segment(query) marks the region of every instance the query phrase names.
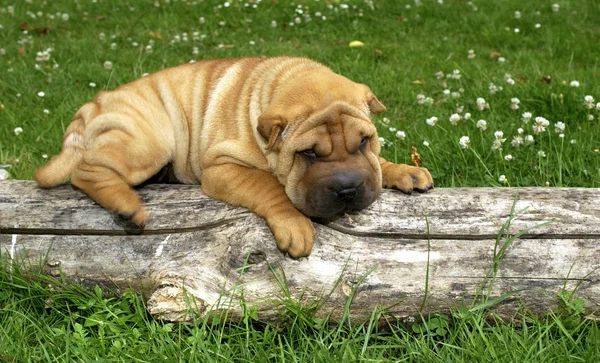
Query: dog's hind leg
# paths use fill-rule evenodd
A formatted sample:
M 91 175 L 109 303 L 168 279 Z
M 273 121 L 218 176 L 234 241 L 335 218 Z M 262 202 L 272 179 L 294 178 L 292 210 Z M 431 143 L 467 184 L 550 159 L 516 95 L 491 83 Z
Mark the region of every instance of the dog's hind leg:
M 71 173 L 71 183 L 82 190 L 91 198 L 104 207 L 117 213 L 140 227 L 144 227 L 148 217 L 138 194 L 132 187 L 144 181 L 154 175 L 169 162 L 170 154 L 163 145 L 158 146 L 143 133 L 131 132 L 121 129 L 111 129 L 95 137 L 93 143 L 84 153 L 81 161 Z

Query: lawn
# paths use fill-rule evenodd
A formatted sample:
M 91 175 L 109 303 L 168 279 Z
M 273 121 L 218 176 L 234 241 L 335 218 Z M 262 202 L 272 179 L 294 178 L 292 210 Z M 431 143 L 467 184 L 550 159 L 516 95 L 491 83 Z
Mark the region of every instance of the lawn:
M 389 110 L 373 118 L 384 141 L 384 157 L 409 164 L 411 146 L 415 146 L 439 187 L 483 186 L 600 187 L 600 21 L 600 1 L 549 1 L 369 0 L 251 0 L 211 1 L 7 0 L 0 5 L 0 178 L 31 179 L 35 168 L 60 151 L 62 135 L 76 109 L 100 91 L 112 89 L 154 71 L 195 60 L 226 57 L 290 55 L 312 57 L 353 80 L 369 85 Z M 415 330 L 392 321 L 382 327 L 359 322 L 337 324 L 319 320 L 297 306 L 287 307 L 288 325 L 275 326 L 252 323 L 251 317 L 235 325 L 205 321 L 192 325 L 169 324 L 152 320 L 145 312 L 142 298 L 130 292 L 120 299 L 71 287 L 49 288 L 48 277 L 9 272 L 5 259 L 0 274 L 0 362 L 49 360 L 112 361 L 308 361 L 406 360 L 411 361 L 600 361 L 600 331 L 596 321 L 584 319 L 575 307 L 568 307 L 561 316 L 522 317 L 515 322 L 487 323 L 482 312 L 457 311 L 447 321 L 437 316 L 417 321 Z

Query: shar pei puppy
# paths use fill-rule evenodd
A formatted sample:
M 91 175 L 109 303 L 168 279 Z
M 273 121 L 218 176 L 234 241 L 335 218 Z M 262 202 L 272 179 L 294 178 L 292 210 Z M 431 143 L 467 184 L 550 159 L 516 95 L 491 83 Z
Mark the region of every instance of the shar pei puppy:
M 198 183 L 207 195 L 230 204 L 245 207 L 265 218 L 273 233 L 279 249 L 296 258 L 310 255 L 315 229 L 309 217 L 328 218 L 338 214 L 367 207 L 378 197 L 382 188 L 395 188 L 407 193 L 415 190 L 424 192 L 434 187 L 431 176 L 427 169 L 390 163 L 379 156 L 380 142 L 370 115 L 383 112 L 386 108 L 366 85 L 356 83 L 332 71 L 324 65 L 305 58 L 275 57 L 207 60 L 163 70 L 141 78 L 111 91 L 102 92 L 79 109 L 65 132 L 61 153 L 35 171 L 35 178 L 41 187 L 52 187 L 70 178 L 71 183 L 101 205 L 143 228 L 149 217 L 134 187 L 158 175 L 182 183 Z

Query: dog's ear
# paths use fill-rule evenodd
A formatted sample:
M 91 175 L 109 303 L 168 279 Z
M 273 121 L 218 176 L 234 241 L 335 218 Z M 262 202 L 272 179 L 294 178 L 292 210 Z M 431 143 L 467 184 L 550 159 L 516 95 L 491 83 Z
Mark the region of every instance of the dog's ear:
M 267 110 L 266 112 L 259 116 L 258 121 L 257 131 L 265 141 L 267 141 L 266 149 L 268 150 L 272 148 L 280 137 L 281 133 L 285 126 L 285 123 L 282 117 L 278 114 Z
M 375 114 L 383 113 L 386 109 L 386 105 L 385 107 L 377 98 L 374 94 L 370 93 L 367 97 L 367 103 L 371 112 Z

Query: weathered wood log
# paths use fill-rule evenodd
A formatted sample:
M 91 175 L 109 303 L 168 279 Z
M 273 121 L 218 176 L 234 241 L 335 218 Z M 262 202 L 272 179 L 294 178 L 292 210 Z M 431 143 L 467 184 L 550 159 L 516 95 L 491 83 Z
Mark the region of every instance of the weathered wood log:
M 594 315 L 600 306 L 600 189 L 566 188 L 483 188 L 437 189 L 429 193 L 409 196 L 388 190 L 368 209 L 327 222 L 315 223 L 317 231 L 313 252 L 309 258 L 293 260 L 278 251 L 271 233 L 263 219 L 244 209 L 233 207 L 206 197 L 196 185 L 150 185 L 139 190 L 152 217 L 142 234 L 132 234 L 114 215 L 100 207 L 79 191 L 67 185 L 46 191 L 29 181 L 6 181 L 0 183 L 0 254 L 27 268 L 41 267 L 51 274 L 60 274 L 88 287 L 99 284 L 119 289 L 131 287 L 147 292 L 149 313 L 170 320 L 183 320 L 191 318 L 186 312 L 191 300 L 197 314 L 227 309 L 229 317 L 235 318 L 241 315 L 240 295 L 248 306 L 256 306 L 260 320 L 273 322 L 282 318 L 276 306 L 289 295 L 294 300 L 304 302 L 321 301 L 320 313 L 339 318 L 349 297 L 353 295 L 351 313 L 359 319 L 365 318 L 376 306 L 386 307 L 389 314 L 402 318 L 429 312 L 445 313 L 454 305 L 473 303 L 477 294 L 491 288 L 490 299 L 515 290 L 520 291 L 498 303 L 493 309 L 499 316 L 508 318 L 524 307 L 531 313 L 540 314 L 555 310 L 559 305 L 558 293 L 565 289 L 584 299 L 586 313 Z M 519 212 L 503 236 L 498 233 Z M 497 273 L 490 274 L 494 261 L 498 263 Z M 284 272 L 287 285 L 284 289 L 280 283 Z

